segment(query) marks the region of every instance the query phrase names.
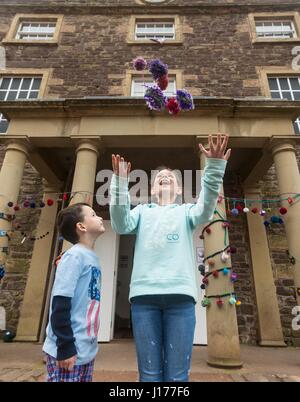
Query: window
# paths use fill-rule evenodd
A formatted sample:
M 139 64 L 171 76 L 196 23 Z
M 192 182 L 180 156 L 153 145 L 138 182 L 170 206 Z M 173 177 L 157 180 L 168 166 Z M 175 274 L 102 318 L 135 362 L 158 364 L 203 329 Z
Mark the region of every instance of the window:
M 7 119 L 5 118 L 3 114 L 0 113 L 0 134 L 6 133 L 9 123 Z
M 54 22 L 21 22 L 19 26 L 19 28 L 16 35 L 16 39 L 39 40 L 44 40 L 53 39 L 56 27 L 56 23 Z
M 164 42 L 164 44 L 174 45 L 183 43 L 183 35 L 180 17 L 175 15 L 142 15 L 138 16 L 134 15 L 130 19 L 128 36 L 127 41 L 128 44 L 148 44 L 152 45 L 156 42 Z
M 270 89 L 271 97 L 275 99 L 300 100 L 300 77 L 282 77 L 268 77 L 269 89 Z M 294 123 L 295 134 L 300 134 L 300 115 Z
M 63 15 L 43 14 L 17 14 L 13 20 L 10 28 L 3 42 L 4 43 L 28 43 L 51 44 L 57 44 L 59 35 L 62 24 Z
M 257 37 L 262 38 L 293 38 L 297 37 L 297 34 L 294 25 L 295 24 L 291 21 L 256 21 L 256 31 Z
M 153 80 L 150 78 L 145 78 L 144 80 L 141 78 L 134 78 L 132 79 L 131 92 L 131 96 L 139 97 L 143 97 L 145 93 L 146 88 L 143 83 L 148 84 L 154 84 Z M 167 96 L 171 96 L 176 94 L 176 81 L 175 77 L 169 77 L 169 84 L 166 90 L 162 92 Z
M 25 100 L 34 99 L 38 98 L 40 88 L 42 80 L 42 77 L 10 77 L 4 76 L 0 78 L 0 101 L 4 101 Z M 7 130 L 9 122 L 1 113 L 0 115 L 0 133 L 4 134 Z
M 298 12 L 280 12 L 276 13 L 261 13 L 249 14 L 250 31 L 252 38 L 252 42 L 296 41 L 300 42 L 300 17 Z
M 174 22 L 136 22 L 135 38 L 136 40 L 143 39 L 175 39 L 175 31 Z
M 300 117 L 298 117 L 294 123 L 294 127 L 295 131 L 296 134 L 300 134 Z

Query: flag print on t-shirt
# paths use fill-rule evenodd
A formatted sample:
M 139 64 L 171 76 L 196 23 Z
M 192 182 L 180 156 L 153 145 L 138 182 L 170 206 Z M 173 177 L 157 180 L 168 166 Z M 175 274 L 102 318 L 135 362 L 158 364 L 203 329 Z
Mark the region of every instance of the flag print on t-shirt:
M 89 285 L 88 295 L 91 299 L 88 305 L 87 312 L 87 333 L 89 337 L 95 336 L 96 337 L 98 333 L 100 321 L 100 279 L 101 275 L 100 270 L 96 267 L 91 267 L 91 279 Z

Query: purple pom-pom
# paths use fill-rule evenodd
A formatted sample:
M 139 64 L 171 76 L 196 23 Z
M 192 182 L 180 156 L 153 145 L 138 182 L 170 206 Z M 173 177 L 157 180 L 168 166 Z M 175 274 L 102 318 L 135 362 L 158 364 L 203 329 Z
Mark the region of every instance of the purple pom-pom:
M 148 106 L 151 110 L 155 110 L 160 111 L 165 107 L 167 99 L 166 98 L 160 88 L 156 85 L 146 85 L 147 88 L 144 97 Z
M 133 60 L 133 66 L 136 71 L 142 71 L 146 69 L 147 67 L 147 62 L 144 58 L 140 57 L 139 57 Z
M 168 66 L 160 61 L 159 59 L 156 59 L 149 62 L 149 70 L 150 72 L 153 76 L 154 80 L 156 80 L 168 74 Z
M 192 110 L 194 109 L 194 105 L 192 95 L 188 92 L 185 90 L 177 90 L 176 93 L 176 97 L 180 107 L 183 110 Z

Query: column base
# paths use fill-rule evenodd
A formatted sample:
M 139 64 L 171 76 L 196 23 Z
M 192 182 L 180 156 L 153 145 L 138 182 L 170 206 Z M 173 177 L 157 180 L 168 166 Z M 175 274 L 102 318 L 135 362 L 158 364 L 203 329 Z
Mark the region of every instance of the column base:
M 259 341 L 259 346 L 266 347 L 287 347 L 286 343 L 283 341 L 264 340 L 263 341 Z
M 213 359 L 208 359 L 207 362 L 208 365 L 212 367 L 221 368 L 229 368 L 235 369 L 242 368 L 244 363 L 238 360 L 231 360 Z

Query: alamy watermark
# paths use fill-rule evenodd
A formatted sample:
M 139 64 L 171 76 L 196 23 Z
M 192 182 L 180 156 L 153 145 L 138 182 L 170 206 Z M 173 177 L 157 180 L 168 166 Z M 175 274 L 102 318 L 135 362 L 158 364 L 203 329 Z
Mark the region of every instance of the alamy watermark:
M 295 56 L 292 61 L 292 69 L 295 71 L 300 71 L 300 46 L 295 46 L 294 48 L 293 46 L 292 52 L 291 52 L 293 56 Z
M 300 330 L 300 306 L 295 306 L 292 310 L 292 315 L 296 316 L 292 321 L 292 329 L 295 331 Z
M 138 169 L 132 171 L 129 176 L 123 177 L 115 176 L 115 183 L 118 187 L 118 199 L 111 199 L 110 190 L 113 173 L 112 170 L 105 169 L 99 171 L 96 176 L 96 183 L 102 183 L 96 191 L 96 201 L 98 205 L 103 206 L 107 205 L 112 202 L 120 205 L 124 205 L 128 204 L 128 193 L 130 197 L 130 205 L 135 206 L 141 203 L 147 203 L 151 200 L 153 202 L 157 202 L 157 195 L 152 193 L 151 189 L 153 188 L 154 180 L 159 171 L 157 170 L 151 170 L 151 174 L 149 176 L 146 171 Z M 176 204 L 189 203 L 196 203 L 198 199 L 201 189 L 201 179 L 203 174 L 203 170 L 184 170 L 183 173 L 179 170 L 171 170 L 174 177 L 169 188 L 167 186 L 165 193 L 168 195 L 172 193 L 172 186 L 174 186 L 174 181 L 176 181 L 180 192 L 176 197 Z M 129 191 L 124 191 L 124 182 L 127 180 L 129 187 Z

